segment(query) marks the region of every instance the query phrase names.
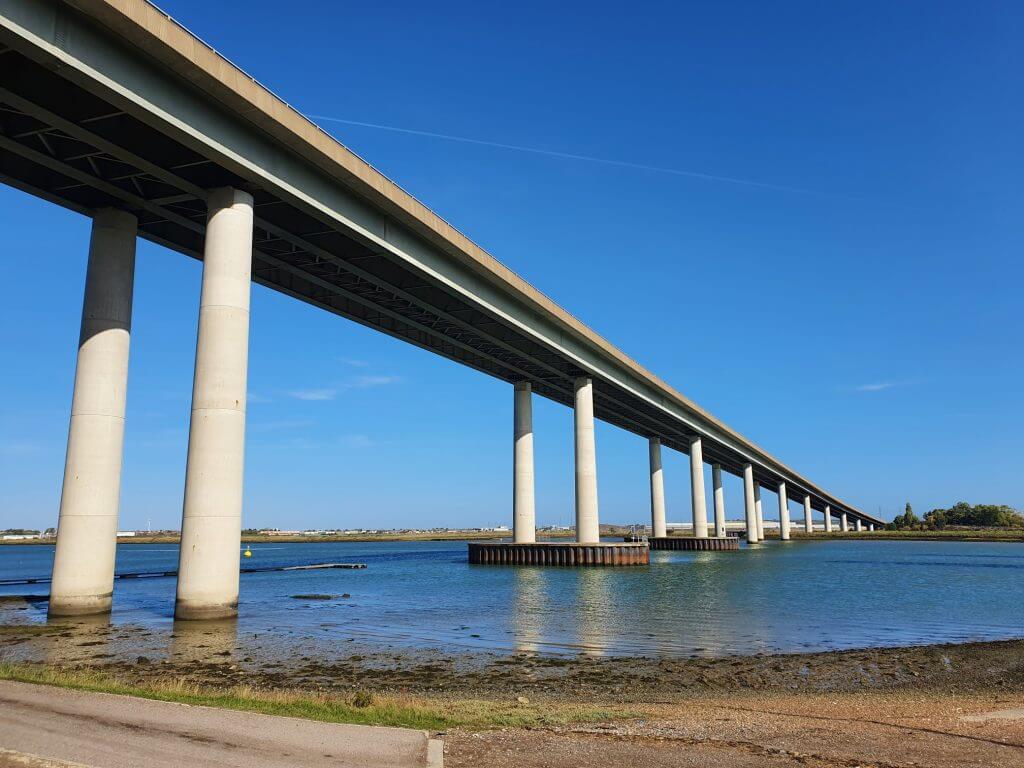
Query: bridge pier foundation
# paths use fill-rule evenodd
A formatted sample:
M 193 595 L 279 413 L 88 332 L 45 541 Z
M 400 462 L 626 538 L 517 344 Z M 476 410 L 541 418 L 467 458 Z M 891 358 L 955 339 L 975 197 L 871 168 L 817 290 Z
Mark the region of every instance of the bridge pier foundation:
M 859 519 L 856 519 L 854 524 L 855 526 L 855 531 L 858 532 L 862 532 L 863 530 L 863 524 L 862 520 L 858 518 Z
M 785 541 L 790 539 L 790 520 L 788 504 L 787 488 L 785 482 L 780 482 L 778 486 L 779 519 L 780 521 L 780 538 Z
M 650 480 L 651 490 L 652 538 L 666 537 L 666 515 L 661 447 L 660 438 L 650 438 L 649 445 Z
M 574 427 L 575 470 L 576 538 L 579 543 L 595 543 L 600 541 L 598 507 L 598 499 L 593 399 L 593 383 L 589 377 L 580 377 L 575 380 Z
M 528 382 L 517 382 L 514 386 L 514 445 L 513 468 L 514 479 L 513 498 L 513 541 L 519 545 L 536 542 L 535 488 L 532 412 L 532 385 Z
M 757 540 L 764 541 L 763 507 L 761 497 L 761 487 L 759 482 L 754 482 L 754 489 L 755 516 Z
M 237 615 L 243 479 L 250 293 L 253 229 L 253 196 L 231 188 L 220 188 L 209 194 L 194 382 L 185 486 L 175 617 L 179 619 L 223 618 Z
M 691 478 L 691 497 L 693 536 L 700 539 L 708 537 L 708 527 L 704 478 L 702 446 L 701 437 L 691 437 L 689 443 L 689 451 Z
M 726 535 L 726 524 L 724 494 L 724 490 L 722 482 L 722 471 L 721 464 L 712 464 L 713 498 L 715 529 L 715 537 L 723 539 Z
M 137 228 L 136 217 L 126 212 L 105 208 L 94 213 L 81 321 L 79 345 L 49 604 L 50 616 L 84 615 L 110 612 L 113 587 L 120 487 Z
M 743 466 L 744 495 L 745 505 L 746 535 L 748 544 L 758 543 L 757 525 L 755 502 L 755 484 L 753 478 L 753 469 L 752 464 L 748 463 Z
M 805 533 L 813 533 L 813 524 L 811 503 L 811 499 L 810 495 L 805 495 L 803 500 Z
M 848 532 L 849 528 L 848 517 L 846 512 L 842 512 L 840 515 L 840 526 L 842 532 Z

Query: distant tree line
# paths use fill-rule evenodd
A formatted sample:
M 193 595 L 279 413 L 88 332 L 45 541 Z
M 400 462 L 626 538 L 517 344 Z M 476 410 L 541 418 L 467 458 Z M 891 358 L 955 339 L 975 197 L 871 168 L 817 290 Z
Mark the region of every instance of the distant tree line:
M 0 531 L 0 535 L 37 535 L 41 532 L 39 530 L 18 528 L 11 528 Z
M 909 502 L 906 505 L 904 514 L 896 516 L 893 521 L 885 526 L 889 530 L 933 530 L 952 527 L 1017 528 L 1024 527 L 1024 515 L 1010 507 L 1005 505 L 971 505 L 965 502 L 959 502 L 947 509 L 934 509 L 926 513 L 922 519 L 915 514 Z

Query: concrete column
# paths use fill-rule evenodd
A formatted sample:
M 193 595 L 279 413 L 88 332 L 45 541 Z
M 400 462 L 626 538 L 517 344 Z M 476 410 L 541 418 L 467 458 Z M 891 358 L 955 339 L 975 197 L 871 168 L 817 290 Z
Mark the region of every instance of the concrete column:
M 536 541 L 534 461 L 532 414 L 532 385 L 528 382 L 516 382 L 514 386 L 514 445 L 513 468 L 514 481 L 513 496 L 513 539 L 515 543 L 532 543 Z
M 756 529 L 759 542 L 765 539 L 764 533 L 763 514 L 763 508 L 761 498 L 761 487 L 759 483 L 755 482 L 754 487 L 755 512 L 756 520 Z
M 660 438 L 652 437 L 649 442 L 652 530 L 652 537 L 663 537 L 667 536 L 666 525 L 666 517 L 664 487 Z
M 812 516 L 811 499 L 810 495 L 805 495 L 803 503 L 805 532 L 809 534 L 813 532 L 813 523 Z
M 849 530 L 848 517 L 846 512 L 842 512 L 840 515 L 840 523 L 842 532 L 848 532 Z
M 830 505 L 826 504 L 824 508 L 824 524 L 826 533 L 832 531 L 832 524 L 831 509 Z
M 179 619 L 221 618 L 237 615 L 242 502 L 253 221 L 253 199 L 248 193 L 223 187 L 209 193 L 194 383 L 185 486 L 175 617 Z
M 694 538 L 708 538 L 708 533 L 702 450 L 702 443 L 700 437 L 690 437 L 690 446 L 691 492 L 693 531 Z
M 712 464 L 713 496 L 715 527 L 715 536 L 720 538 L 726 536 L 726 524 L 724 494 L 724 490 L 722 482 L 721 464 Z
M 778 486 L 779 517 L 780 521 L 780 534 L 781 540 L 790 540 L 790 521 L 786 483 L 781 481 Z
M 753 478 L 753 469 L 750 463 L 744 465 L 743 472 L 745 507 L 746 529 L 747 542 L 750 544 L 758 542 L 755 502 L 755 484 Z
M 856 532 L 862 532 L 863 530 L 863 524 L 862 520 L 858 518 L 858 519 L 855 520 L 855 528 Z
M 575 437 L 575 475 L 576 527 L 577 541 L 583 543 L 594 543 L 600 541 L 599 532 L 598 499 L 596 469 L 596 451 L 594 429 L 593 400 L 593 385 L 590 377 L 581 377 L 575 380 L 575 402 L 574 415 Z
M 868 527 L 869 532 L 873 532 L 875 529 L 874 524 L 869 522 Z
M 113 209 L 101 209 L 94 214 L 89 251 L 74 388 L 49 605 L 49 615 L 66 616 L 109 612 L 111 607 L 114 573 L 132 304 L 137 225 L 134 215 Z

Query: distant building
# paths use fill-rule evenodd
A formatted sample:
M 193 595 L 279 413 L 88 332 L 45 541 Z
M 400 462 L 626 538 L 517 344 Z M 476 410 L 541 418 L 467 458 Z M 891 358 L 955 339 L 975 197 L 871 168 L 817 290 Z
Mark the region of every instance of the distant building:
M 136 531 L 117 531 L 115 535 L 119 538 L 126 537 L 134 537 L 138 535 Z
M 36 533 L 32 534 L 6 534 L 2 535 L 2 540 L 25 540 L 38 539 L 42 538 L 41 534 Z

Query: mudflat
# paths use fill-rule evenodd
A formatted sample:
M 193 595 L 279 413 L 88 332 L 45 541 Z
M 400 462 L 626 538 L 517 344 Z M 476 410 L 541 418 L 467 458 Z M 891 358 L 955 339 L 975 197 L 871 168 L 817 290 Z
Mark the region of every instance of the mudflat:
M 470 699 L 539 710 L 578 704 L 617 713 L 611 718 L 520 728 L 455 726 L 443 733 L 448 766 L 598 766 L 633 763 L 645 766 L 968 766 L 1024 766 L 1024 640 L 794 654 L 722 657 L 648 658 L 521 653 L 446 653 L 441 650 L 339 653 L 329 660 L 300 656 L 263 660 L 251 657 L 236 640 L 225 643 L 216 629 L 200 627 L 168 634 L 134 626 L 70 622 L 49 625 L 28 623 L 0 626 L 0 660 L 96 671 L 133 686 L 180 680 L 218 690 L 238 688 L 306 693 L 320 697 L 349 696 L 356 691 L 407 695 L 431 703 L 442 713 Z

